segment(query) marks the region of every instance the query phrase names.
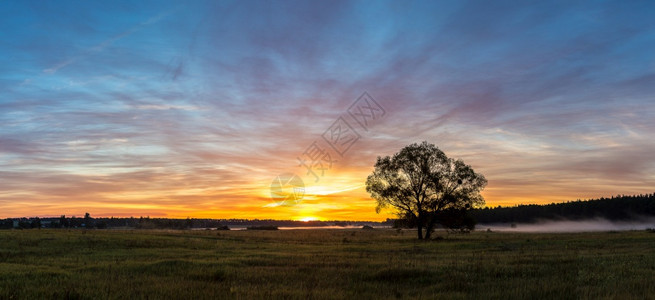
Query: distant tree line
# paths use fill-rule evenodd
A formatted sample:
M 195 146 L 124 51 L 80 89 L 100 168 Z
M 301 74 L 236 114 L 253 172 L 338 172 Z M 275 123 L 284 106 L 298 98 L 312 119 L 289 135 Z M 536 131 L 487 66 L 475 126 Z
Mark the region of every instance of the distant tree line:
M 655 193 L 628 196 L 624 195 L 619 195 L 608 198 L 603 198 L 583 201 L 581 200 L 543 205 L 520 205 L 513 207 L 502 207 L 500 206 L 493 208 L 474 209 L 468 212 L 478 223 L 532 223 L 541 220 L 581 220 L 597 218 L 602 218 L 614 221 L 620 221 L 633 220 L 639 217 L 644 217 L 655 216 Z
M 463 209 L 447 209 L 435 214 L 435 217 L 438 221 L 438 226 L 434 226 L 434 229 L 440 227 L 452 232 L 466 232 L 474 230 L 477 223 L 476 219 L 472 217 L 471 210 Z M 416 219 L 410 216 L 393 220 L 392 228 L 417 228 Z
M 87 212 L 84 217 L 68 217 L 64 215 L 57 218 L 20 218 L 0 219 L 0 229 L 5 229 L 18 228 L 22 229 L 43 228 L 67 228 L 90 229 L 123 228 L 150 229 L 181 229 L 204 228 L 216 228 L 225 229 L 230 226 L 265 226 L 298 227 L 341 226 L 382 225 L 390 225 L 394 220 L 388 220 L 384 222 L 356 221 L 310 221 L 278 220 L 266 219 L 262 220 L 256 219 L 197 219 L 193 218 L 179 219 L 141 217 L 135 218 L 136 217 L 119 218 L 115 217 L 105 218 L 94 218 Z

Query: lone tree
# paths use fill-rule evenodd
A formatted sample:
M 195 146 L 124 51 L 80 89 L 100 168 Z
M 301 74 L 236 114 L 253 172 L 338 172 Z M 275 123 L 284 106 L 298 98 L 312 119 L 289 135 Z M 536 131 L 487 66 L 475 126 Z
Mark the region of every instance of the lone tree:
M 395 210 L 400 217 L 417 226 L 418 238 L 423 239 L 423 227 L 427 230 L 424 238 L 428 239 L 435 225 L 440 222 L 440 215 L 455 210 L 463 211 L 472 208 L 484 205 L 484 200 L 480 193 L 486 185 L 487 181 L 482 174 L 475 173 L 472 168 L 461 160 L 456 160 L 449 158 L 439 149 L 434 145 L 425 141 L 420 144 L 415 143 L 405 147 L 391 157 L 378 157 L 373 173 L 367 177 L 366 189 L 377 202 L 376 212 L 389 207 Z

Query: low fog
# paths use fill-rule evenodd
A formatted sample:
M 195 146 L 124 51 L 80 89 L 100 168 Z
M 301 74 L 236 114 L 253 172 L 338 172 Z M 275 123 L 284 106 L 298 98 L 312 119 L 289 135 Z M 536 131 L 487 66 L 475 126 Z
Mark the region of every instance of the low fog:
M 482 231 L 489 229 L 493 231 L 522 232 L 583 232 L 606 231 L 615 231 L 644 230 L 650 228 L 655 228 L 655 218 L 640 218 L 633 221 L 610 221 L 606 219 L 595 219 L 571 221 L 567 220 L 555 221 L 551 220 L 532 223 L 516 223 L 514 228 L 511 223 L 493 224 L 478 224 L 475 230 Z

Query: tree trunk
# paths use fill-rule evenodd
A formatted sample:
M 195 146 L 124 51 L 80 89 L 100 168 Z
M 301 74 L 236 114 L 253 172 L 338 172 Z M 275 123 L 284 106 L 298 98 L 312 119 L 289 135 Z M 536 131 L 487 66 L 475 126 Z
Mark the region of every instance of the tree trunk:
M 424 216 L 421 210 L 420 204 L 419 206 L 419 210 L 418 212 L 416 222 L 417 220 L 417 227 L 418 239 L 421 240 L 423 239 L 423 230 Z
M 431 234 L 434 228 L 435 224 L 435 218 L 433 215 L 427 223 L 426 228 L 425 238 L 426 240 L 431 238 Z

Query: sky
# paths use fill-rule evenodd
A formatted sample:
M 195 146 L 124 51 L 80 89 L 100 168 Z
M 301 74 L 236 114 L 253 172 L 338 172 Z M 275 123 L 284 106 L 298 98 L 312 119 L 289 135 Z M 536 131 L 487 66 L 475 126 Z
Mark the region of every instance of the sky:
M 483 193 L 487 206 L 558 202 L 655 191 L 655 1 L 87 1 L 0 1 L 0 217 L 80 215 L 105 216 L 351 220 L 382 220 L 394 216 L 390 210 L 375 214 L 375 203 L 363 186 L 378 156 L 392 155 L 408 144 L 428 140 L 452 158 L 461 158 L 489 180 Z M 278 180 L 297 186 L 280 194 L 297 197 L 282 204 L 274 191 Z

